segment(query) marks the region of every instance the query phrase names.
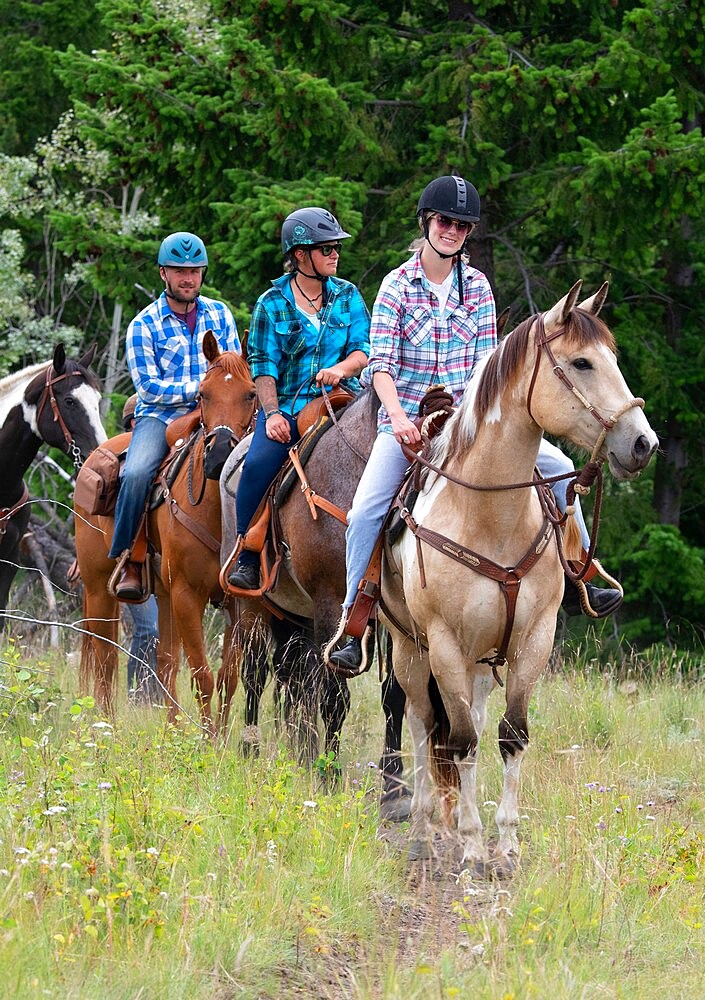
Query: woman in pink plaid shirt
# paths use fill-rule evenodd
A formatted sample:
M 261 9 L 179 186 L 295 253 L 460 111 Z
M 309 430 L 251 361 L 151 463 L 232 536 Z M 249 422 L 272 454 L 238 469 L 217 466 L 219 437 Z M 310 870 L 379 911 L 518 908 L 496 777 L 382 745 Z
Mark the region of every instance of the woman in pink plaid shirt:
M 364 384 L 372 384 L 381 402 L 378 419 L 378 435 L 354 497 L 346 534 L 346 572 L 347 590 L 343 608 L 344 620 L 352 606 L 386 514 L 409 464 L 400 444 L 415 445 L 421 436 L 412 420 L 425 393 L 432 385 L 443 385 L 457 406 L 476 363 L 497 345 L 494 297 L 487 276 L 470 266 L 465 256 L 466 242 L 480 217 L 480 198 L 474 186 L 462 177 L 446 175 L 434 179 L 423 191 L 417 206 L 417 217 L 423 236 L 412 245 L 413 256 L 383 279 L 373 308 L 370 336 L 371 347 L 369 362 L 361 377 Z M 328 654 L 330 662 L 349 671 L 361 667 L 364 653 L 361 639 L 352 636 L 344 647 Z M 544 476 L 572 470 L 572 463 L 558 448 L 544 441 L 538 463 Z M 591 587 L 600 606 L 600 616 L 610 613 L 621 601 L 621 592 Z M 584 543 L 589 543 L 589 535 L 580 515 Z M 558 496 L 558 507 L 565 508 L 565 497 Z

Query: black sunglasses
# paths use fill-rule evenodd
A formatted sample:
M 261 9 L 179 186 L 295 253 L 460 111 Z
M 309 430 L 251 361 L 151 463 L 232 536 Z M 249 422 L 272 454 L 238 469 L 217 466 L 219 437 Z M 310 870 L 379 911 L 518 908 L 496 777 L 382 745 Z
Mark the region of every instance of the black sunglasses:
M 324 257 L 329 257 L 333 251 L 338 255 L 340 255 L 342 247 L 342 243 L 336 243 L 334 244 L 319 245 L 312 248 L 321 252 Z

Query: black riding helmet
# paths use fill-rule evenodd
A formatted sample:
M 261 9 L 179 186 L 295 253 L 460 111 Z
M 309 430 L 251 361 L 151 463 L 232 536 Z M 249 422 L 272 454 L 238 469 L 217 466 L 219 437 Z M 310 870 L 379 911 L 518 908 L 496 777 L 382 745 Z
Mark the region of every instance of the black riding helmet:
M 471 224 L 478 222 L 480 218 L 480 199 L 476 188 L 468 181 L 456 175 L 444 175 L 433 180 L 425 187 L 418 201 L 417 214 L 425 237 L 432 249 L 442 258 L 446 259 L 457 255 L 441 253 L 430 241 L 427 213 L 431 212 Z M 461 254 L 465 244 L 457 256 L 457 267 L 460 303 L 464 303 L 461 264 Z

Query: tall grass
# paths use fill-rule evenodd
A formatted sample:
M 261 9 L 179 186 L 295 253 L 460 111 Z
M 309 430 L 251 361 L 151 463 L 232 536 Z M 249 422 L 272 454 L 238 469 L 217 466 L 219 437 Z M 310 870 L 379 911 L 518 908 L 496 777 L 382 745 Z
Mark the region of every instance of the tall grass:
M 674 998 L 699 995 L 705 956 L 703 942 L 704 869 L 703 738 L 705 696 L 700 683 L 684 679 L 665 661 L 633 675 L 598 672 L 583 655 L 542 680 L 531 707 L 531 747 L 523 770 L 521 868 L 509 883 L 473 880 L 446 853 L 433 865 L 409 865 L 400 849 L 407 831 L 378 836 L 376 767 L 383 731 L 378 686 L 370 674 L 353 684 L 353 710 L 344 731 L 342 780 L 334 791 L 324 787 L 321 769 L 305 770 L 292 760 L 270 714 L 264 718 L 262 753 L 247 759 L 239 752 L 240 698 L 228 746 L 212 746 L 188 719 L 171 728 L 160 709 L 127 709 L 123 689 L 115 726 L 100 717 L 89 699 L 76 700 L 74 672 L 63 656 L 36 661 L 11 640 L 2 648 L 0 672 L 0 933 L 4 997 L 119 998 L 349 997 L 362 998 Z M 502 776 L 495 735 L 503 697 L 495 691 L 490 725 L 482 743 L 478 788 L 489 836 Z M 186 716 L 194 715 L 185 677 L 181 680 Z

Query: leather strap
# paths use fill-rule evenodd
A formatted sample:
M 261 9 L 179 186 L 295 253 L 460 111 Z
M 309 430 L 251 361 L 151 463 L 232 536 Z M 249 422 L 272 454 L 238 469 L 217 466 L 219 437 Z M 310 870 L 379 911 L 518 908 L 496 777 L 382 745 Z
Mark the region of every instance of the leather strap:
M 19 510 L 26 503 L 29 498 L 29 492 L 27 487 L 23 480 L 22 484 L 23 488 L 20 499 L 11 507 L 7 508 L 0 508 L 0 538 L 6 533 L 7 527 L 7 523 Z
M 305 473 L 298 456 L 298 445 L 289 450 L 289 457 L 295 470 L 301 482 L 301 492 L 308 503 L 313 520 L 318 520 L 317 507 L 335 518 L 347 527 L 347 514 L 330 501 L 316 493 L 307 481 Z

